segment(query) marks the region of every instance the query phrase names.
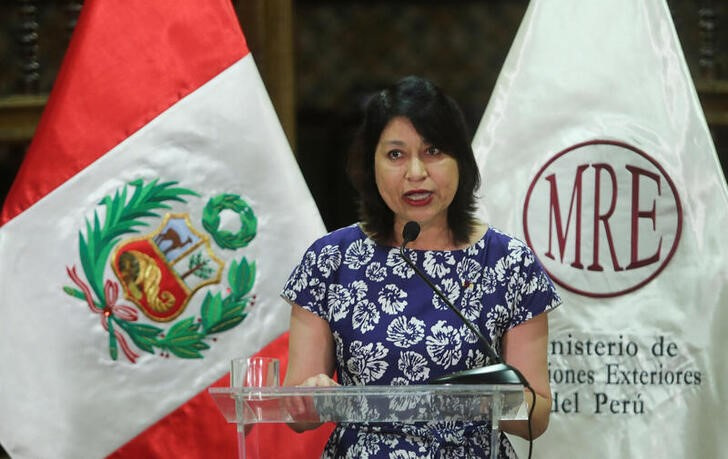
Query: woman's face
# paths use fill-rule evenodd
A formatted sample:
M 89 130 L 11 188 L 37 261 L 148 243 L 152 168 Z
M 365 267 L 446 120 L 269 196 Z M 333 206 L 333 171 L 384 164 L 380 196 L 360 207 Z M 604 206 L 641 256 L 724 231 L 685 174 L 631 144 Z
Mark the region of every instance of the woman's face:
M 385 127 L 377 144 L 374 157 L 375 180 L 380 194 L 387 205 L 394 213 L 395 230 L 409 221 L 417 221 L 421 226 L 440 225 L 447 228 L 447 210 L 458 188 L 459 174 L 457 162 L 453 157 L 428 143 L 421 137 L 407 117 L 394 117 Z

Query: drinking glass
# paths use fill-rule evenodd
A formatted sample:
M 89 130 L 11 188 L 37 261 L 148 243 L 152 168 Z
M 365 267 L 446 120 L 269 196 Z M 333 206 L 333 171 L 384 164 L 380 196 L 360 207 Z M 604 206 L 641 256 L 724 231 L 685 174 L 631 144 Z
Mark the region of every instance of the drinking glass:
M 231 388 L 251 388 L 274 387 L 280 386 L 280 379 L 279 370 L 280 364 L 278 359 L 270 357 L 255 356 L 247 358 L 236 358 L 231 360 L 230 383 Z M 261 457 L 260 444 L 257 429 L 253 429 L 254 424 L 243 424 L 241 421 L 247 412 L 257 418 L 261 417 L 265 402 L 261 396 L 248 395 L 242 399 L 238 399 L 235 404 L 238 415 L 238 447 L 239 457 L 245 457 L 249 459 L 257 459 Z
M 236 358 L 231 361 L 230 385 L 235 388 L 244 387 L 278 387 L 280 384 L 279 368 L 280 364 L 278 359 L 270 357 L 258 356 L 247 358 Z

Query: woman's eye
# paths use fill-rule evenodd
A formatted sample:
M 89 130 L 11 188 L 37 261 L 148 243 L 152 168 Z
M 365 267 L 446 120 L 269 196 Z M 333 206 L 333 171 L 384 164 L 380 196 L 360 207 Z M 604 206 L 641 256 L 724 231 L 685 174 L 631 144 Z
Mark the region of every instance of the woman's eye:
M 426 149 L 427 154 L 432 155 L 432 156 L 439 155 L 441 152 L 439 148 L 432 146 L 431 146 Z
M 399 150 L 392 150 L 388 152 L 388 154 L 389 158 L 393 159 L 397 159 L 403 156 L 403 153 Z

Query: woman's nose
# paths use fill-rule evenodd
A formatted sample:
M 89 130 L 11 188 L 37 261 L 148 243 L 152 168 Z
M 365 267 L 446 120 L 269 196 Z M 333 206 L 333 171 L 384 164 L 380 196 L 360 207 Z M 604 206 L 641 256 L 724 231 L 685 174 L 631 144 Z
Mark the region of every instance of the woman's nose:
M 413 156 L 409 161 L 407 167 L 407 171 L 406 178 L 413 180 L 419 180 L 424 178 L 427 174 L 426 168 L 424 164 L 418 156 Z

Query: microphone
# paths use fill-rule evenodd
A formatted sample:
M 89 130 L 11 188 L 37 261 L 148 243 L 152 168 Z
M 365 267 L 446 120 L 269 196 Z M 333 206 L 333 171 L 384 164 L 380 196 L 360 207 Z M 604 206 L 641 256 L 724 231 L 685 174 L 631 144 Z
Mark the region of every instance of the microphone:
M 514 384 L 528 386 L 526 379 L 517 369 L 504 363 L 501 358 L 495 351 L 489 342 L 471 321 L 467 319 L 433 283 L 409 258 L 404 251 L 406 245 L 418 237 L 420 230 L 420 225 L 416 222 L 410 221 L 405 224 L 402 232 L 403 242 L 400 248 L 400 256 L 414 271 L 434 292 L 460 319 L 479 339 L 486 354 L 494 363 L 487 366 L 459 371 L 432 379 L 429 383 L 436 384 Z

